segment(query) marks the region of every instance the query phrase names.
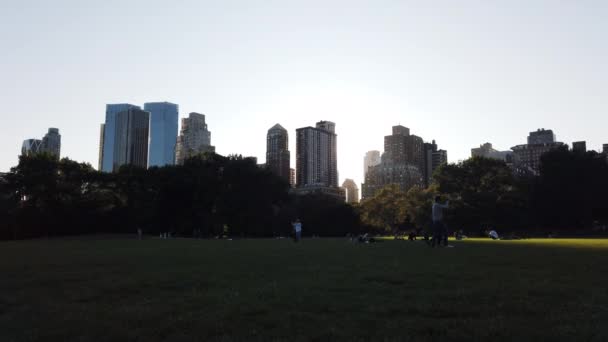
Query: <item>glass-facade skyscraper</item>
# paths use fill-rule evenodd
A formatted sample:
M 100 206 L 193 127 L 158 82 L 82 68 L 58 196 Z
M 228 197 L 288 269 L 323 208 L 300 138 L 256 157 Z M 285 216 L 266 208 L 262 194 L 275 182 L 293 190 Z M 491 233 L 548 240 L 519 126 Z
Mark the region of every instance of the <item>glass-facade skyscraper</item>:
M 148 160 L 148 167 L 172 165 L 175 163 L 175 152 L 178 130 L 178 105 L 167 102 L 157 102 L 155 103 L 144 103 L 144 110 L 150 113 L 149 141 Z
M 117 171 L 123 165 L 134 165 L 142 168 L 146 168 L 148 164 L 148 149 L 149 129 L 150 113 L 137 108 L 130 108 L 115 114 L 115 131 L 113 155 L 113 167 L 112 171 Z
M 60 159 L 61 143 L 61 136 L 59 133 L 59 129 L 55 128 L 49 128 L 47 133 L 42 140 L 42 151 L 54 155 L 58 159 Z
M 114 168 L 114 153 L 116 130 L 116 117 L 117 113 L 125 111 L 131 108 L 139 109 L 141 107 L 130 104 L 122 103 L 124 104 L 106 104 L 106 114 L 103 132 L 103 139 L 100 139 L 103 144 L 100 149 L 101 153 L 101 171 L 108 172 L 112 172 Z

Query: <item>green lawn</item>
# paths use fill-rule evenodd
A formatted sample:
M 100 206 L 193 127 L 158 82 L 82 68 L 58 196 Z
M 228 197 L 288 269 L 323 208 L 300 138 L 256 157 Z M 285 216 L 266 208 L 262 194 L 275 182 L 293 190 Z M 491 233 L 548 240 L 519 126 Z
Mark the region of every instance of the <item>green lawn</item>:
M 478 341 L 608 341 L 608 240 L 541 240 L 507 241 L 472 240 L 453 243 L 456 248 L 430 249 L 421 242 L 389 241 L 366 245 L 349 243 L 344 239 L 308 239 L 297 245 L 289 240 L 242 240 L 228 241 L 175 239 L 171 240 L 83 239 L 0 243 L 0 341 L 252 341 L 283 340 Z

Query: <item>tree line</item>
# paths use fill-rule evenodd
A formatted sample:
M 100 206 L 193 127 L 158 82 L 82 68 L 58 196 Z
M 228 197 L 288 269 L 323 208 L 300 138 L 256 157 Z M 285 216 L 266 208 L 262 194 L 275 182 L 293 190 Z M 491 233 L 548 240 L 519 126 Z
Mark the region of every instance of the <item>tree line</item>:
M 207 154 L 186 160 L 185 165 L 146 169 L 125 165 L 116 173 L 99 173 L 88 164 L 80 163 L 65 158 L 59 161 L 51 155 L 20 156 L 19 164 L 0 178 L 0 239 L 15 239 L 101 233 L 134 233 L 138 228 L 147 234 L 171 233 L 182 236 L 215 237 L 227 236 L 257 237 L 288 236 L 291 231 L 291 223 L 297 218 L 303 221 L 305 235 L 338 236 L 367 232 L 389 234 L 429 228 L 432 201 L 438 195 L 451 202 L 446 219 L 451 230 L 462 229 L 469 234 L 479 234 L 491 227 L 502 231 L 534 234 L 540 232 L 560 230 L 572 233 L 589 232 L 593 227 L 608 223 L 608 164 L 605 156 L 594 152 L 580 153 L 563 148 L 542 155 L 540 176 L 519 179 L 503 161 L 483 158 L 473 158 L 457 164 L 444 165 L 435 172 L 432 185 L 427 188 L 413 188 L 404 193 L 396 186 L 388 186 L 359 205 L 349 205 L 338 199 L 319 194 L 293 195 L 285 181 L 257 165 L 254 160 L 235 155 L 225 157 L 215 154 Z
M 59 161 L 46 154 L 20 157 L 18 165 L 2 177 L 0 184 L 0 239 L 17 239 L 100 233 L 134 233 L 140 228 L 144 234 L 171 233 L 176 236 L 223 237 L 253 237 L 286 236 L 291 232 L 291 223 L 297 218 L 303 221 L 306 235 L 337 236 L 355 232 L 361 229 L 361 223 L 354 208 L 337 199 L 320 195 L 296 196 L 290 193 L 288 183 L 256 164 L 255 160 L 235 155 L 225 157 L 215 154 L 207 154 L 187 160 L 184 165 L 145 169 L 131 166 L 122 166 L 117 173 L 104 173 L 94 170 L 89 164 L 79 163 L 65 158 Z
M 436 196 L 441 196 L 443 200 L 451 200 L 446 220 L 452 231 L 461 229 L 470 234 L 481 234 L 489 228 L 521 234 L 534 234 L 559 231 L 568 234 L 586 234 L 608 224 L 608 167 L 607 156 L 592 151 L 584 153 L 569 150 L 564 147 L 542 154 L 539 176 L 516 177 L 509 166 L 503 161 L 478 157 L 469 159 L 460 163 L 444 165 L 434 173 L 432 185 L 428 189 L 413 188 L 406 192 L 399 191 L 398 187 L 390 186 L 383 189 L 373 198 L 362 203 L 360 210 L 362 221 L 383 232 L 398 231 L 410 229 L 424 229 L 430 226 L 432 202 Z

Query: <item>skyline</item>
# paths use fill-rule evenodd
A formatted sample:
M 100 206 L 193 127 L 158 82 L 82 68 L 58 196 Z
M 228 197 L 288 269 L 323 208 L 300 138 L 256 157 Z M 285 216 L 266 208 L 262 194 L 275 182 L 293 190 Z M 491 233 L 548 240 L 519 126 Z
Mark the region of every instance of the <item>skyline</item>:
M 104 121 L 106 103 L 174 102 L 180 106 L 180 120 L 193 111 L 205 114 L 218 153 L 254 156 L 264 163 L 267 130 L 278 122 L 289 131 L 289 151 L 295 151 L 295 130 L 321 120 L 335 121 L 338 138 L 338 158 L 339 184 L 349 177 L 361 185 L 363 157 L 368 150 L 383 150 L 383 139 L 394 125 L 405 125 L 426 141 L 436 140 L 448 153 L 450 163 L 470 157 L 470 150 L 488 141 L 501 151 L 526 142 L 527 134 L 539 128 L 552 129 L 563 143 L 585 140 L 589 149 L 599 150 L 607 142 L 607 112 L 608 47 L 603 41 L 608 5 L 598 1 L 558 4 L 549 1 L 480 3 L 471 1 L 455 4 L 437 1 L 435 6 L 413 2 L 356 2 L 334 1 L 325 6 L 320 2 L 268 2 L 254 6 L 245 2 L 208 3 L 184 2 L 180 6 L 164 7 L 161 2 L 144 2 L 83 4 L 73 1 L 61 1 L 50 4 L 10 4 L 0 15 L 0 35 L 6 43 L 6 53 L 0 56 L 2 111 L 0 173 L 16 165 L 23 139 L 34 138 L 52 126 L 62 131 L 62 156 L 97 166 L 100 123 Z

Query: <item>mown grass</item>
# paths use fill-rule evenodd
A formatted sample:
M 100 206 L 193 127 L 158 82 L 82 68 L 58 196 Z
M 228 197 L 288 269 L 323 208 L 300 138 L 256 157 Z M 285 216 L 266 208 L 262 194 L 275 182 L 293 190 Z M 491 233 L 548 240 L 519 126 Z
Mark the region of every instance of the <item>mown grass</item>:
M 456 248 L 430 249 L 421 242 L 385 241 L 374 244 L 353 244 L 343 239 L 309 239 L 297 244 L 289 240 L 240 240 L 230 241 L 177 239 L 171 240 L 84 239 L 0 243 L 0 341 L 222 341 L 281 340 L 482 341 L 548 340 L 555 341 L 608 341 L 608 244 L 608 240 L 532 240 L 510 241 L 471 240 L 452 243 Z

